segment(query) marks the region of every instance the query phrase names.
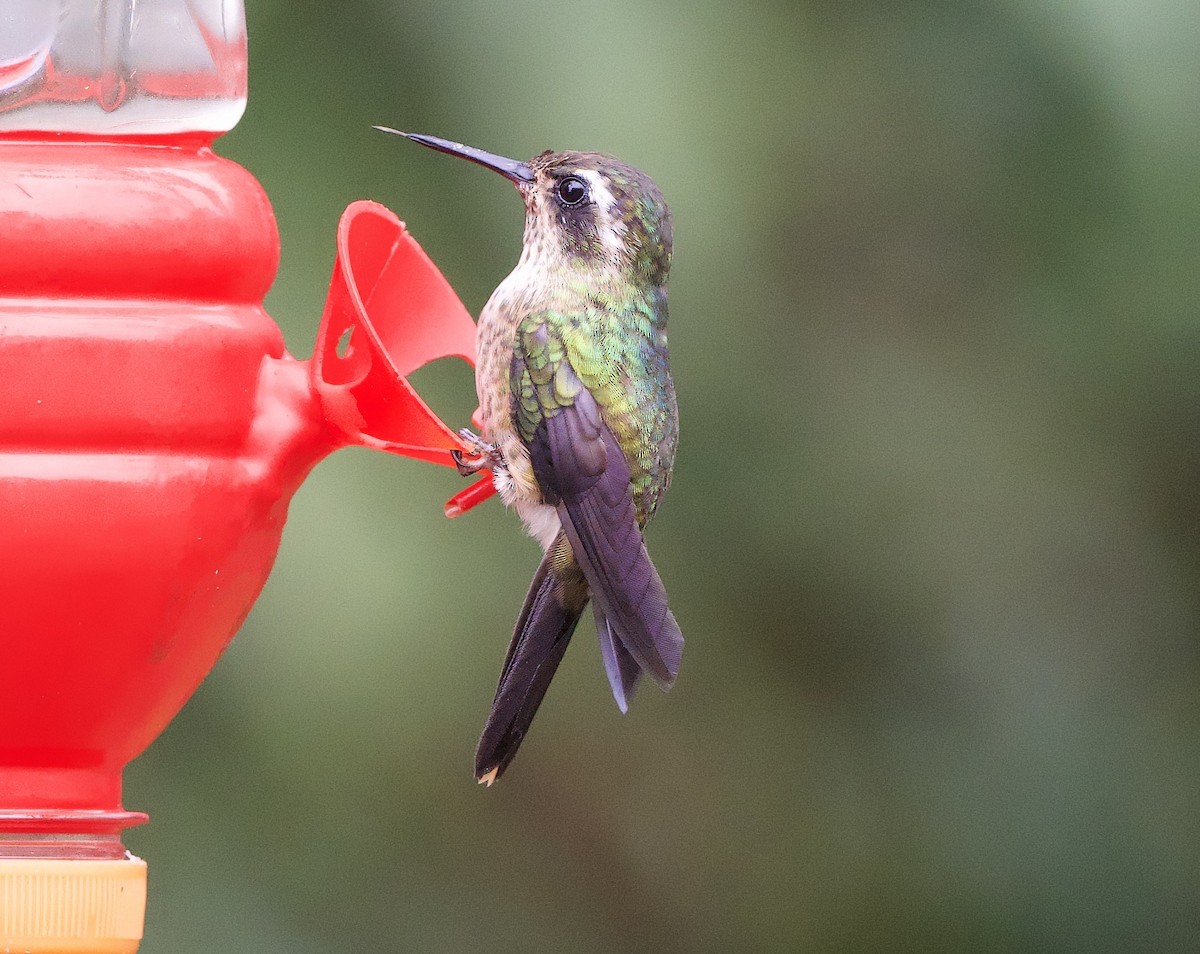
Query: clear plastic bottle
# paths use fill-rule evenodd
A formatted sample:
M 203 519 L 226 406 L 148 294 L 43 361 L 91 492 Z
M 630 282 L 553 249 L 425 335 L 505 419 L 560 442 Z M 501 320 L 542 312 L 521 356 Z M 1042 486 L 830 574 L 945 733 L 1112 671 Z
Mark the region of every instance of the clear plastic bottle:
M 234 126 L 244 111 L 247 93 L 247 51 L 243 0 L 0 0 L 0 131 L 61 132 L 100 136 L 171 135 L 186 132 L 224 133 Z

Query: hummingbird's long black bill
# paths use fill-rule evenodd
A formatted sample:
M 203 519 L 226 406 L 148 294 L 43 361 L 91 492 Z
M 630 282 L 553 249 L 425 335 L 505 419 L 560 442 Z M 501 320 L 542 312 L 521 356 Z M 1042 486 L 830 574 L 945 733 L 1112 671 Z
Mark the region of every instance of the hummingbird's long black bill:
M 372 127 L 383 132 L 398 135 L 440 152 L 466 159 L 497 172 L 516 183 L 532 183 L 535 179 L 535 174 L 527 163 L 498 156 L 470 146 L 423 134 L 405 132 L 389 127 L 376 125 Z

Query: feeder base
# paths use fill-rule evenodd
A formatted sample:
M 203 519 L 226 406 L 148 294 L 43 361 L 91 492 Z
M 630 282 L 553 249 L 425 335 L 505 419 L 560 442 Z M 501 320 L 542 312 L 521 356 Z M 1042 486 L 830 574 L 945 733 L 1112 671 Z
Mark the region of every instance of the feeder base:
M 146 899 L 147 866 L 142 859 L 130 857 L 120 860 L 0 859 L 0 954 L 135 954 L 143 934 Z

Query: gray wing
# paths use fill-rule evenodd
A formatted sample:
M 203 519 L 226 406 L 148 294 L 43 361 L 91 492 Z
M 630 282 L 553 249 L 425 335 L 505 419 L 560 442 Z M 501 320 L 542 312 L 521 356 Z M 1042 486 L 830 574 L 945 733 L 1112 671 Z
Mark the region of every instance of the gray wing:
M 547 502 L 556 507 L 568 540 L 588 582 L 592 598 L 608 625 L 600 634 L 602 647 L 610 640 L 605 662 L 618 704 L 624 702 L 636 681 L 629 661 L 635 662 L 664 689 L 670 688 L 678 672 L 684 639 L 669 607 L 666 591 L 644 545 L 630 486 L 630 470 L 615 436 L 604 422 L 594 396 L 576 380 L 567 382 L 566 392 L 574 392 L 572 401 L 543 414 L 528 443 L 533 470 Z M 565 360 L 557 370 L 558 375 L 575 377 Z

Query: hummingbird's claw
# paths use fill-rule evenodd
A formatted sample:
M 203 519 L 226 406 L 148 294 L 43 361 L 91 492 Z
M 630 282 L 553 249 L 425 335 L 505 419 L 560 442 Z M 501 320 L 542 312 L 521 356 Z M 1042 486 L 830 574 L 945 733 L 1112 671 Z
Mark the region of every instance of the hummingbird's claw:
M 487 464 L 487 460 L 484 456 L 473 460 L 468 460 L 462 451 L 454 448 L 450 453 L 456 467 L 461 476 L 468 477 L 476 473 Z
M 503 463 L 501 454 L 495 446 L 485 441 L 478 435 L 469 429 L 465 428 L 459 431 L 459 436 L 466 444 L 470 445 L 477 457 L 469 460 L 461 450 L 453 449 L 450 453 L 457 469 L 462 476 L 471 476 L 483 469 L 494 469 Z

